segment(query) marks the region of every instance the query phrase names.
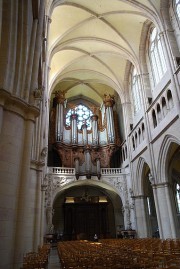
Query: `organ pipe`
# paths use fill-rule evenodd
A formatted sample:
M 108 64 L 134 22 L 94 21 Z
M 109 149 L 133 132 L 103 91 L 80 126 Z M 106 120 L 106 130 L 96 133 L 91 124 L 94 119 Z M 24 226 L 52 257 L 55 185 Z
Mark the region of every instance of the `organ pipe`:
M 114 97 L 110 95 L 105 95 L 104 98 L 104 103 L 106 110 L 106 114 L 107 128 L 107 132 L 108 142 L 111 143 L 115 143 L 115 134 L 114 123 L 113 110 L 113 106 L 115 102 L 114 99 Z
M 72 114 L 71 117 L 71 140 L 72 144 L 77 144 L 78 141 L 77 136 L 78 138 L 77 127 L 77 121 L 78 115 L 76 114 Z
M 88 138 L 87 129 L 87 125 L 85 124 L 83 124 L 81 128 L 82 128 L 83 138 L 83 143 L 84 145 L 88 144 Z
M 91 115 L 92 129 L 92 142 L 93 146 L 98 145 L 98 117 L 97 115 L 93 115 L 92 117 Z
M 64 116 L 64 104 L 65 100 L 64 93 L 58 92 L 56 92 L 55 102 L 56 104 L 56 120 L 55 124 L 56 138 L 57 141 L 63 141 L 64 122 L 63 120 Z

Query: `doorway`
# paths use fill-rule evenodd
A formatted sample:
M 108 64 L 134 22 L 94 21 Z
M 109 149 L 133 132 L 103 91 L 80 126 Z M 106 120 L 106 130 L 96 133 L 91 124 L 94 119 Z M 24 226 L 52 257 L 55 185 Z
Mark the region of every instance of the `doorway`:
M 58 193 L 58 194 L 54 201 L 53 205 L 54 213 L 52 221 L 54 226 L 55 232 L 62 235 L 63 233 L 63 239 L 66 240 L 85 239 L 92 240 L 93 236 L 97 234 L 99 238 L 116 238 L 116 227 L 120 225 L 124 228 L 124 217 L 122 211 L 122 202 L 119 196 L 113 191 L 102 188 L 100 186 L 84 185 L 78 186 L 73 186 Z M 67 198 L 69 199 L 67 203 Z

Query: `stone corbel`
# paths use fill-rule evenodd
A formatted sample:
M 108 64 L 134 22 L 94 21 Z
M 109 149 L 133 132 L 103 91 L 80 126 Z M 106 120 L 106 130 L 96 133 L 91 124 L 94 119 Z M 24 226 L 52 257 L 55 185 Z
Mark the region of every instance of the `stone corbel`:
M 148 175 L 149 180 L 152 186 L 153 185 L 155 184 L 155 181 L 153 176 L 150 172 Z
M 44 88 L 42 87 L 38 88 L 36 88 L 33 92 L 34 99 L 35 105 L 35 106 L 39 107 L 43 97 L 43 94 Z
M 47 155 L 48 150 L 47 147 L 44 147 L 41 152 L 41 159 L 44 161 Z

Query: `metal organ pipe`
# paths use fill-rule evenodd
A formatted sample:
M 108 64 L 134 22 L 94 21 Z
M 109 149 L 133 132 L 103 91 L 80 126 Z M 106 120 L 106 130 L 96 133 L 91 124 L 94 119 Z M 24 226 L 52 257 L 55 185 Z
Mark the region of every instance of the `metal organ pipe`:
M 87 125 L 85 124 L 83 124 L 81 128 L 82 128 L 83 138 L 83 143 L 84 145 L 88 144 L 88 138 L 87 129 Z
M 110 143 L 115 143 L 115 136 L 114 123 L 113 110 L 113 106 L 115 102 L 114 101 L 114 97 L 110 95 L 105 95 L 104 99 L 104 103 L 106 110 L 107 129 L 107 135 L 109 144 Z
M 91 172 L 91 159 L 90 150 L 89 146 L 87 146 L 85 152 L 85 167 L 86 177 L 89 178 L 90 178 Z
M 75 161 L 75 169 L 76 177 L 78 180 L 79 176 L 79 158 L 75 158 L 74 163 Z
M 100 172 L 100 159 L 98 157 L 96 160 L 97 174 L 100 174 L 101 170 Z
M 58 141 L 62 141 L 63 137 L 63 131 L 64 127 L 63 124 L 64 108 L 62 104 L 57 104 L 56 109 L 56 140 Z
M 92 129 L 92 144 L 94 145 L 98 145 L 98 117 L 97 115 L 93 115 L 92 117 L 91 115 Z
M 56 133 L 56 141 L 62 141 L 63 139 L 64 123 L 64 119 L 63 121 L 64 115 L 64 102 L 65 100 L 64 93 L 58 92 L 57 91 L 55 99 L 56 105 L 56 123 L 55 127 Z
M 107 124 L 107 128 L 108 142 L 111 143 L 115 143 L 115 135 L 114 124 L 113 109 L 112 107 L 107 107 L 106 110 Z
M 76 140 L 78 140 L 77 137 L 78 137 L 77 134 L 78 134 L 77 131 L 77 121 L 78 115 L 76 114 L 72 114 L 71 117 L 71 138 L 72 144 L 77 144 L 78 141 Z

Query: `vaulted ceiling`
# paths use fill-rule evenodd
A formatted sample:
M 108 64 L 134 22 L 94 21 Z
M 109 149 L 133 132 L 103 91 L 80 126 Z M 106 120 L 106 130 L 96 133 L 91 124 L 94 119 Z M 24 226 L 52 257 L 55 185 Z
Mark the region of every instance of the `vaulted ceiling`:
M 114 94 L 115 90 L 122 98 L 124 89 L 124 83 L 126 75 L 127 65 L 130 62 L 137 66 L 139 62 L 139 48 L 141 39 L 141 35 L 144 22 L 148 20 L 153 22 L 158 26 L 157 15 L 160 11 L 160 0 L 78 0 L 69 0 L 59 1 L 47 0 L 46 11 L 47 15 L 52 19 L 49 25 L 48 46 L 49 74 L 49 89 L 51 93 L 56 90 L 60 90 L 66 93 L 66 98 L 74 98 L 81 97 L 101 105 L 104 93 Z

